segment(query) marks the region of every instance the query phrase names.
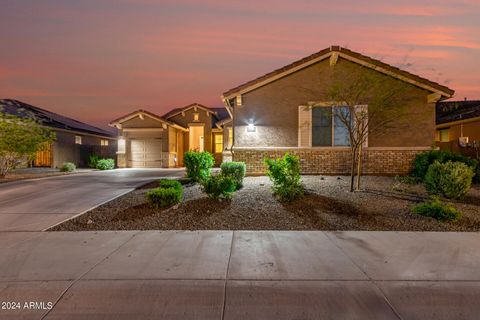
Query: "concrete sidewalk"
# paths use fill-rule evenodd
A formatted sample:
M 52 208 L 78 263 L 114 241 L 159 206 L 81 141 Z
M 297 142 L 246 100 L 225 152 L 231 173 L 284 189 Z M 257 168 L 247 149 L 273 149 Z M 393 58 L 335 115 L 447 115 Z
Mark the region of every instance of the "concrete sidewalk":
M 0 319 L 168 319 L 437 319 L 477 319 L 480 312 L 480 233 L 356 232 L 294 232 L 204 231 L 200 232 L 150 231 L 105 232 L 0 232 L 0 300 L 21 302 L 20 310 L 0 310 Z M 36 308 L 24 308 L 24 302 L 38 302 Z M 55 306 L 47 311 L 49 302 Z

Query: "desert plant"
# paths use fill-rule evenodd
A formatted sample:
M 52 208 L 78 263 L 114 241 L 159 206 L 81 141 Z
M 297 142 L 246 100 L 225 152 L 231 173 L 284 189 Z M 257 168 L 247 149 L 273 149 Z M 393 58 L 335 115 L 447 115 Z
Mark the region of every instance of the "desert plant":
M 456 221 L 460 219 L 462 215 L 462 213 L 451 205 L 442 203 L 438 197 L 433 197 L 431 201 L 418 204 L 413 209 L 413 213 L 434 218 L 441 221 Z
M 228 176 L 233 178 L 235 181 L 237 190 L 243 186 L 243 178 L 245 177 L 246 171 L 246 164 L 243 162 L 225 162 L 221 164 L 221 172 L 224 176 Z
M 206 179 L 202 180 L 201 183 L 203 191 L 210 197 L 216 199 L 223 197 L 223 198 L 230 199 L 235 191 L 236 189 L 236 183 L 235 179 L 230 176 L 226 176 L 222 174 L 212 175 Z
M 441 163 L 445 163 L 449 161 L 456 162 L 461 162 L 465 164 L 471 168 L 475 171 L 479 166 L 479 162 L 474 159 L 460 154 L 447 151 L 433 150 L 423 152 L 416 155 L 413 163 L 412 176 L 416 177 L 422 180 L 424 179 L 426 175 L 430 165 L 437 161 Z
M 66 162 L 64 163 L 63 163 L 60 169 L 63 172 L 72 172 L 76 170 L 76 167 L 74 163 L 70 162 Z
M 181 202 L 183 197 L 183 188 L 174 188 L 172 187 L 168 188 L 164 188 L 160 187 L 149 191 L 146 195 L 147 200 L 151 207 L 157 209 L 172 206 Z
M 96 168 L 100 170 L 111 170 L 115 168 L 115 160 L 113 159 L 101 159 L 97 161 Z
M 87 166 L 90 168 L 96 169 L 97 168 L 97 164 L 101 157 L 95 154 L 90 154 L 87 161 Z
M 440 163 L 438 161 L 430 165 L 424 180 L 427 191 L 432 194 L 439 195 L 452 199 L 462 198 L 469 190 L 471 186 L 472 180 L 474 174 L 472 169 L 464 163 L 449 161 L 445 163 Z
M 186 169 L 187 177 L 192 179 L 194 181 L 198 182 L 207 179 L 210 175 L 210 171 L 213 166 L 214 162 L 214 158 L 210 153 L 206 152 L 196 152 L 190 151 L 185 153 L 184 158 L 184 162 Z
M 292 201 L 304 195 L 304 188 L 301 183 L 300 170 L 300 161 L 298 157 L 286 153 L 283 158 L 275 159 L 265 159 L 265 164 L 267 168 L 267 174 L 273 183 L 273 193 L 279 197 L 282 201 Z
M 22 118 L 4 113 L 1 105 L 0 107 L 0 178 L 5 177 L 9 171 L 14 169 L 18 166 L 34 159 L 37 151 L 45 150 L 55 139 L 55 133 L 42 125 L 34 119 Z

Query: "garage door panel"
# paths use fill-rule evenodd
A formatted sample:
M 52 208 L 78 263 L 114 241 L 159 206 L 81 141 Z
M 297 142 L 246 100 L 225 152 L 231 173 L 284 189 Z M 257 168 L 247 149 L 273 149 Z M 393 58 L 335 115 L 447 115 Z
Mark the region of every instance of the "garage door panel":
M 162 139 L 149 139 L 147 140 L 131 140 L 131 149 L 130 166 L 134 168 L 149 168 L 162 167 Z

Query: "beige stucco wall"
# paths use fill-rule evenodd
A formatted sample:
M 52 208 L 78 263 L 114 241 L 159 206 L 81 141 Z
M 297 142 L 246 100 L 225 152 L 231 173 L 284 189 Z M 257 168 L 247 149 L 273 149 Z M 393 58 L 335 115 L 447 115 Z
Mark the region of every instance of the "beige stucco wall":
M 202 109 L 198 108 L 195 112 L 193 108 L 184 112 L 183 116 L 181 113 L 170 118 L 168 120 L 180 125 L 186 128 L 188 128 L 190 124 L 205 124 L 204 129 L 204 150 L 212 153 L 212 119 L 212 115 L 206 111 Z M 199 113 L 199 121 L 194 121 L 194 113 Z M 188 150 L 189 146 L 188 145 L 188 135 L 185 140 L 186 140 L 186 145 L 185 150 Z
M 242 106 L 234 107 L 234 120 L 235 128 L 234 133 L 235 147 L 298 147 L 298 106 L 306 104 L 310 101 L 329 101 L 327 93 L 329 84 L 332 78 L 332 68 L 327 59 L 252 91 L 242 95 Z M 373 147 L 410 147 L 429 146 L 433 144 L 435 130 L 434 115 L 434 104 L 427 104 L 427 97 L 430 92 L 411 85 L 406 93 L 413 98 L 408 107 L 412 115 L 408 118 L 393 124 L 397 128 L 388 130 L 379 136 L 370 136 L 368 144 Z M 334 68 L 343 68 L 345 72 L 350 68 L 359 68 L 356 64 L 340 58 Z M 256 127 L 255 133 L 246 132 L 247 125 L 252 120 Z M 386 76 L 386 81 L 401 81 Z M 364 72 L 376 72 L 369 69 Z

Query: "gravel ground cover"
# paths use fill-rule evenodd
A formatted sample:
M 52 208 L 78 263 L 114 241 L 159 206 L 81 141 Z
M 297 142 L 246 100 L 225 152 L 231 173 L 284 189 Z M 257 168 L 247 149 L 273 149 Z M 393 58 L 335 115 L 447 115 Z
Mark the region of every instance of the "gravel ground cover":
M 464 213 L 462 219 L 456 222 L 441 222 L 411 213 L 411 207 L 428 197 L 422 185 L 411 185 L 397 182 L 393 177 L 363 177 L 363 191 L 352 193 L 348 192 L 349 178 L 332 176 L 303 176 L 302 179 L 307 191 L 305 196 L 301 199 L 289 204 L 282 203 L 273 197 L 271 191 L 271 183 L 267 177 L 245 177 L 243 188 L 235 193 L 231 201 L 217 201 L 207 198 L 198 185 L 193 184 L 185 185 L 184 200 L 180 205 L 162 210 L 151 209 L 146 202 L 145 193 L 152 188 L 156 187 L 156 183 L 145 186 L 99 207 L 81 216 L 57 226 L 52 230 L 376 230 L 419 231 L 480 231 L 480 189 L 478 185 L 471 190 L 465 199 L 452 203 Z

